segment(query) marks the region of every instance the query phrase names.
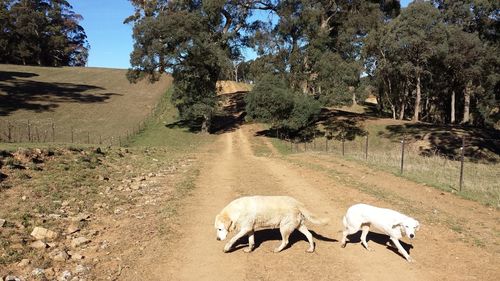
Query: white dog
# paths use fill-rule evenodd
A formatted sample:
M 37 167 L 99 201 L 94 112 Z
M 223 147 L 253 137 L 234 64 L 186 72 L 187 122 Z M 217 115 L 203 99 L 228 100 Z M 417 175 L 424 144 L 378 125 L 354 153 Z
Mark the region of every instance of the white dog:
M 217 233 L 217 240 L 225 240 L 229 232 L 239 228 L 239 232 L 224 246 L 224 252 L 228 252 L 236 241 L 242 237 L 248 234 L 249 245 L 245 252 L 251 252 L 255 246 L 254 231 L 260 229 L 279 228 L 282 238 L 282 242 L 273 252 L 279 252 L 285 248 L 289 242 L 289 236 L 296 228 L 305 235 L 310 245 L 306 252 L 314 252 L 314 246 L 313 237 L 304 224 L 306 220 L 316 224 L 323 224 L 327 222 L 327 219 L 317 218 L 305 208 L 303 204 L 291 197 L 285 196 L 249 196 L 236 199 L 227 205 L 215 218 L 215 226 Z
M 357 204 L 352 206 L 348 209 L 346 214 L 343 218 L 344 229 L 341 244 L 342 247 L 346 247 L 347 235 L 353 234 L 362 229 L 361 242 L 367 250 L 371 251 L 373 250 L 367 246 L 366 238 L 371 226 L 384 234 L 389 235 L 392 242 L 403 256 L 410 262 L 413 260 L 401 245 L 399 239 L 406 235 L 408 238 L 413 239 L 417 230 L 419 230 L 419 221 L 393 210 L 384 208 L 380 208 L 364 204 Z

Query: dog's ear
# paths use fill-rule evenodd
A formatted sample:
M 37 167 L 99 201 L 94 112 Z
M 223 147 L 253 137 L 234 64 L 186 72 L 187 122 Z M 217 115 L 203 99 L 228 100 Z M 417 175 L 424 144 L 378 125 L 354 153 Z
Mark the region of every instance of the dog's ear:
M 226 229 L 226 230 L 230 231 L 234 230 L 235 227 L 234 224 L 230 218 L 226 213 L 223 213 L 218 216 L 219 219 L 223 224 Z
M 417 220 L 416 222 L 416 226 L 415 230 L 418 231 L 420 228 L 420 224 Z

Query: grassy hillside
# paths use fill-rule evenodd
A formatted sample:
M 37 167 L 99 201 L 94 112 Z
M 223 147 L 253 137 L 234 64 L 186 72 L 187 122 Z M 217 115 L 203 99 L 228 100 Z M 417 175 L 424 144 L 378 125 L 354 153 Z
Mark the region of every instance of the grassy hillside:
M 102 140 L 106 144 L 112 138 L 117 141 L 118 136 L 124 136 L 136 130 L 141 122 L 150 114 L 161 97 L 170 86 L 172 81 L 171 77 L 165 76 L 158 82 L 153 85 L 144 80 L 137 84 L 130 84 L 125 77 L 126 70 L 101 68 L 76 68 L 64 67 L 58 68 L 6 65 L 0 65 L 0 138 L 4 140 L 8 138 L 8 127 L 10 123 L 11 138 L 16 141 L 39 140 L 51 141 L 53 136 L 56 142 L 71 142 L 73 130 L 73 141 L 81 143 L 97 143 Z M 52 131 L 52 124 L 56 125 Z

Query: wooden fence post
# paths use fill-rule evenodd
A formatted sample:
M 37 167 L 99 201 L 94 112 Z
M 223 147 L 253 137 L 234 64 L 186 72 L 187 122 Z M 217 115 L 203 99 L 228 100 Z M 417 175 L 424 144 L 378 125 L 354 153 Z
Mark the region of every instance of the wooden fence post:
M 405 140 L 405 136 L 403 136 L 403 138 L 401 142 L 402 146 L 401 153 L 401 162 L 400 173 L 403 174 L 404 160 L 404 156 Z
M 465 141 L 465 136 L 462 136 L 462 140 L 461 155 L 461 161 L 460 172 L 459 189 L 460 193 L 462 191 L 463 183 L 463 177 L 464 159 Z

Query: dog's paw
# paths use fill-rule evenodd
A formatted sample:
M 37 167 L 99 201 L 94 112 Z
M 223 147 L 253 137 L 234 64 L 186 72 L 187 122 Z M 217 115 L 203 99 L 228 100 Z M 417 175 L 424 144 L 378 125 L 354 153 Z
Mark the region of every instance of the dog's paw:
M 409 256 L 405 259 L 410 263 L 415 263 L 416 261 L 416 260 Z
M 313 253 L 315 249 L 313 248 L 308 248 L 306 251 L 306 253 Z
M 276 248 L 272 251 L 275 253 L 277 253 L 281 252 L 281 249 L 280 248 Z
M 346 247 L 346 243 L 342 243 L 341 246 L 341 248 L 345 248 Z
M 224 253 L 228 253 L 230 251 L 231 247 L 231 245 L 226 245 L 223 250 Z
M 253 248 L 247 247 L 249 248 L 245 248 L 243 251 L 246 253 L 251 253 L 253 250 Z

